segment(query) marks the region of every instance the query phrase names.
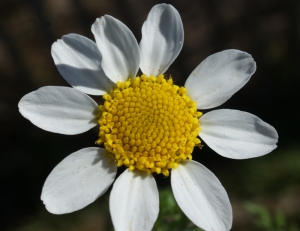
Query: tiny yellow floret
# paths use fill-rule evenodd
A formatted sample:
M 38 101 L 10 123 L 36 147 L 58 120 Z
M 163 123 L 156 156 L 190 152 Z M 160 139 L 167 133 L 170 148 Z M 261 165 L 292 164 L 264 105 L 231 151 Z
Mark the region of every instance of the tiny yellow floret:
M 191 160 L 194 147 L 200 145 L 201 141 L 197 138 L 200 128 L 199 117 L 203 114 L 197 110 L 196 105 L 187 94 L 186 88 L 175 85 L 170 77 L 167 81 L 162 74 L 158 77 L 142 75 L 126 82 L 117 82 L 117 87 L 108 94 L 103 95 L 104 104 L 99 106 L 99 139 L 95 142 L 98 144 L 104 144 L 105 148 L 115 157 L 117 166 L 125 165 L 131 170 L 137 169 L 149 173 L 153 172 L 169 176 L 169 169 L 177 168 L 179 162 L 187 159 Z

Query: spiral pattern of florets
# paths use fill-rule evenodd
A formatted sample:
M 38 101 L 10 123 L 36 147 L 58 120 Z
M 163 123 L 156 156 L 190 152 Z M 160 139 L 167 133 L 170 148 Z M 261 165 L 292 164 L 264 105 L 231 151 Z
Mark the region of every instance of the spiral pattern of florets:
M 98 144 L 104 144 L 105 148 L 114 155 L 118 166 L 126 165 L 130 170 L 138 169 L 143 171 L 161 173 L 169 177 L 169 169 L 177 167 L 179 162 L 186 159 L 192 159 L 192 153 L 195 146 L 200 144 L 200 140 L 197 137 L 200 130 L 199 117 L 203 114 L 197 110 L 196 103 L 190 99 L 186 92 L 186 88 L 175 85 L 170 77 L 167 81 L 163 75 L 147 77 L 143 75 L 124 82 L 118 82 L 116 88 L 110 93 L 103 96 L 104 100 L 104 104 L 99 106 L 99 118 L 98 122 L 100 126 L 99 139 L 95 142 Z

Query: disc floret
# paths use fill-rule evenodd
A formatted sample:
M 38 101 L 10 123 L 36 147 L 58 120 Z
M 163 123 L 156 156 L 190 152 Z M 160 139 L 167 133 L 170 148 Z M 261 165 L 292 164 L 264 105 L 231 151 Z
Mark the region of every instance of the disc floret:
M 190 99 L 186 92 L 186 88 L 175 85 L 170 77 L 167 81 L 163 75 L 156 77 L 143 75 L 124 82 L 117 82 L 117 87 L 108 94 L 103 95 L 104 104 L 99 106 L 99 118 L 98 122 L 100 126 L 99 135 L 99 139 L 95 142 L 98 144 L 104 144 L 105 148 L 114 155 L 118 166 L 126 165 L 130 170 L 138 169 L 143 171 L 161 173 L 169 177 L 169 169 L 177 167 L 179 162 L 186 159 L 192 159 L 192 153 L 194 146 L 199 145 L 200 141 L 197 137 L 200 130 L 199 117 L 203 114 L 197 111 L 196 103 Z

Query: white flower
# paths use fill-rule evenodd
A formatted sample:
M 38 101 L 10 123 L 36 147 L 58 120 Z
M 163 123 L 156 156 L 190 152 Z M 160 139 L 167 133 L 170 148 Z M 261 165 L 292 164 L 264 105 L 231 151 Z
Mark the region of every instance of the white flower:
M 60 73 L 73 88 L 49 86 L 41 88 L 24 96 L 19 103 L 19 109 L 22 115 L 38 127 L 51 132 L 71 135 L 85 132 L 100 123 L 100 134 L 99 143 L 103 143 L 112 153 L 103 148 L 92 147 L 83 149 L 71 154 L 55 167 L 48 177 L 44 185 L 41 197 L 48 211 L 55 214 L 69 213 L 83 208 L 105 193 L 115 179 L 117 168 L 116 164 L 129 166 L 115 182 L 110 195 L 110 210 L 115 230 L 151 230 L 159 212 L 159 200 L 157 187 L 151 171 L 168 175 L 171 168 L 171 184 L 176 201 L 188 218 L 198 226 L 205 230 L 230 230 L 232 222 L 232 210 L 226 191 L 213 173 L 199 163 L 185 158 L 191 158 L 189 144 L 196 145 L 201 141 L 195 137 L 179 138 L 173 134 L 192 134 L 196 131 L 199 136 L 206 144 L 220 155 L 235 159 L 245 159 L 264 155 L 275 149 L 278 137 L 276 130 L 271 126 L 252 114 L 235 110 L 223 109 L 211 111 L 202 116 L 196 109 L 209 109 L 221 105 L 246 84 L 257 68 L 250 54 L 236 50 L 227 50 L 209 56 L 191 73 L 185 84 L 185 88 L 178 88 L 171 80 L 165 81 L 162 76 L 178 55 L 183 45 L 184 35 L 182 23 L 179 13 L 171 5 L 161 4 L 152 8 L 142 28 L 142 39 L 139 45 L 130 30 L 118 20 L 107 15 L 97 19 L 92 28 L 96 43 L 80 35 L 70 33 L 52 45 L 52 56 Z M 150 138 L 138 141 L 141 134 L 136 128 L 123 121 L 126 115 L 112 104 L 120 99 L 138 102 L 138 97 L 125 98 L 126 89 L 137 84 L 138 91 L 142 89 L 139 84 L 143 81 L 161 87 L 162 80 L 176 95 L 171 100 L 181 99 L 182 104 L 170 109 L 171 117 L 162 117 L 157 127 L 171 130 L 165 133 L 158 133 L 143 130 L 142 135 L 150 132 Z M 165 108 L 168 104 L 159 105 L 159 92 L 157 101 L 146 98 L 141 101 L 149 103 L 145 110 L 158 114 L 165 112 L 154 108 Z M 103 95 L 107 93 L 105 97 L 107 103 L 100 107 L 100 121 L 98 116 L 99 112 L 97 103 L 87 95 Z M 153 158 L 149 156 L 144 157 L 137 150 L 141 144 L 149 147 L 156 152 Z M 119 136 L 124 129 L 129 130 L 128 134 L 133 134 L 130 140 L 119 143 L 126 131 Z M 187 115 L 195 126 L 174 118 L 178 114 L 180 119 Z M 116 123 L 109 123 L 105 116 L 111 112 L 115 117 Z M 183 105 L 185 107 L 183 117 L 177 109 Z M 140 67 L 144 75 L 135 79 Z M 163 149 L 169 155 L 169 159 L 163 159 Z M 188 127 L 184 131 L 176 122 Z M 162 161 L 158 162 L 155 156 L 157 152 Z M 118 122 L 123 129 L 115 130 Z M 130 133 L 130 129 L 135 130 L 136 134 Z M 163 135 L 170 134 L 164 141 Z M 127 152 L 126 143 L 131 151 Z M 124 94 L 118 96 L 119 91 Z M 185 154 L 179 151 L 184 150 Z

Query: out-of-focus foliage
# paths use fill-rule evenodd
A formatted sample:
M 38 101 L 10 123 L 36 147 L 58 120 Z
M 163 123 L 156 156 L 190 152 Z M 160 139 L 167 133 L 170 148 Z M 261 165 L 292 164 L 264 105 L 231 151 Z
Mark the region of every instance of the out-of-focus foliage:
M 277 210 L 273 216 L 272 215 L 265 207 L 255 204 L 251 202 L 246 202 L 244 206 L 245 206 L 246 210 L 254 216 L 254 225 L 256 226 L 257 230 L 266 231 L 264 230 L 277 231 L 299 231 L 299 228 L 296 223 L 292 221 L 288 224 L 285 216 L 281 211 Z
M 50 213 L 44 208 L 40 209 L 34 213 L 27 216 L 26 217 L 18 228 L 12 229 L 14 231 L 97 231 L 104 231 L 113 230 L 111 222 L 108 222 L 110 219 L 108 204 L 108 194 L 100 200 L 90 205 L 86 208 L 76 212 L 69 214 L 59 215 L 55 215 Z

